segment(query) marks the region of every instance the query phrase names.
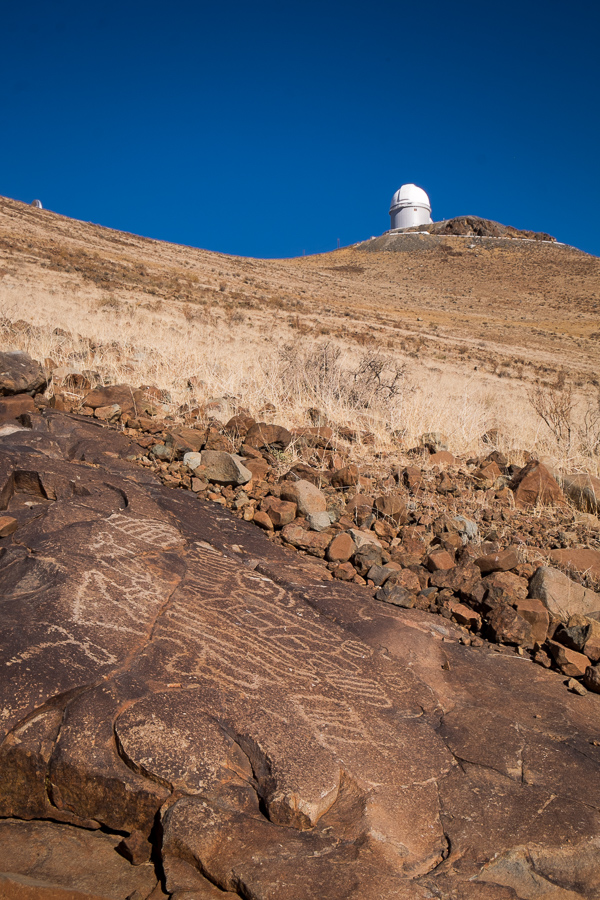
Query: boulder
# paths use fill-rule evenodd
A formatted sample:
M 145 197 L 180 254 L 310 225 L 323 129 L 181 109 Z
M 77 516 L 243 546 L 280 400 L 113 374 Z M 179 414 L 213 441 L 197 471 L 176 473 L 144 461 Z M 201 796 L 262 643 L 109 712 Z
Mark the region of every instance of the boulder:
M 529 598 L 516 600 L 514 608 L 519 615 L 528 622 L 531 628 L 531 639 L 534 643 L 543 644 L 547 637 L 550 621 L 549 612 L 541 600 Z
M 205 468 L 204 475 L 209 482 L 224 485 L 242 485 L 251 480 L 252 474 L 243 464 L 240 457 L 223 451 L 204 450 L 201 454 L 201 463 Z
M 374 506 L 380 516 L 391 519 L 395 524 L 405 524 L 408 520 L 408 515 L 406 503 L 402 496 L 395 494 L 385 494 L 375 498 Z
M 290 523 L 295 519 L 297 510 L 295 503 L 287 501 L 274 497 L 269 497 L 262 505 L 262 509 L 268 516 L 275 527 L 281 528 Z
M 583 574 L 591 574 L 596 580 L 600 582 L 600 551 L 594 549 L 575 547 L 577 548 L 559 549 L 550 551 L 550 559 L 563 566 L 574 569 Z
M 563 492 L 574 504 L 579 510 L 596 515 L 600 515 L 600 479 L 590 474 L 584 473 L 578 474 L 565 475 L 561 479 L 561 484 Z
M 284 451 L 292 441 L 292 436 L 288 430 L 280 426 L 263 422 L 252 425 L 247 432 L 244 440 L 245 444 L 258 450 Z
M 310 481 L 299 480 L 294 482 L 286 481 L 281 484 L 281 498 L 288 501 L 295 503 L 300 514 L 308 517 L 320 513 L 326 513 L 327 507 L 327 501 L 325 495 L 314 485 Z
M 546 643 L 548 651 L 558 667 L 564 674 L 570 677 L 583 677 L 590 664 L 590 660 L 583 654 L 570 649 L 555 641 L 549 639 Z
M 517 552 L 510 548 L 503 551 L 482 556 L 474 560 L 474 564 L 479 568 L 483 575 L 498 571 L 508 571 L 517 567 L 519 563 Z
M 356 486 L 359 480 L 359 471 L 357 465 L 351 464 L 334 472 L 331 477 L 331 483 L 333 487 L 340 489 Z
M 512 480 L 510 487 L 514 493 L 515 504 L 524 507 L 538 505 L 549 505 L 564 502 L 564 496 L 557 482 L 545 466 L 534 460 L 527 464 Z
M 357 548 L 351 536 L 347 532 L 342 532 L 334 537 L 327 550 L 327 559 L 332 562 L 344 563 L 351 559 Z
M 286 542 L 299 549 L 305 550 L 319 558 L 323 558 L 331 540 L 331 535 L 327 535 L 308 531 L 297 525 L 293 524 L 289 524 L 284 527 L 281 533 L 282 537 Z
M 375 598 L 380 601 L 399 607 L 407 609 L 412 609 L 415 605 L 416 599 L 414 593 L 410 592 L 405 588 L 388 581 L 375 593 Z
M 0 356 L 0 395 L 4 396 L 25 393 L 36 394 L 46 389 L 48 379 L 41 365 L 25 352 L 21 351 L 1 351 Z
M 34 400 L 29 394 L 18 394 L 10 396 L 4 396 L 0 401 L 0 425 L 11 422 L 26 413 L 32 413 L 36 411 Z
M 499 642 L 525 646 L 533 646 L 532 628 L 528 621 L 510 606 L 500 605 L 491 610 L 487 620 L 493 639 Z
M 116 405 L 120 407 L 121 411 L 135 417 L 142 415 L 152 409 L 152 405 L 144 396 L 143 391 L 126 384 L 118 384 L 107 386 L 100 386 L 85 395 L 81 405 L 95 410 Z
M 542 601 L 551 615 L 565 623 L 574 615 L 581 615 L 600 614 L 600 595 L 574 582 L 561 572 L 551 567 L 543 566 L 537 569 L 529 584 L 529 596 Z

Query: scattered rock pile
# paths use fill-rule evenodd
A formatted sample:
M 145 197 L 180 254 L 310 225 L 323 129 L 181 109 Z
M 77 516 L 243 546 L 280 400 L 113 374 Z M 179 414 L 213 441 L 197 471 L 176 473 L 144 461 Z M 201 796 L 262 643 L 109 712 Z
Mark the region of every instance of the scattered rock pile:
M 548 468 L 533 458 L 523 467 L 512 465 L 497 449 L 480 458 L 461 460 L 449 453 L 445 437 L 436 432 L 423 435 L 420 446 L 377 468 L 359 468 L 353 461 L 353 443 L 369 441 L 370 435 L 347 428 L 336 434 L 327 424 L 290 431 L 276 424 L 256 421 L 242 410 L 224 425 L 200 409 L 182 413 L 179 421 L 164 415 L 158 388 L 109 385 L 84 393 L 75 407 L 77 413 L 116 426 L 138 444 L 134 461 L 156 473 L 165 485 L 187 489 L 263 529 L 274 542 L 298 551 L 310 561 L 310 570 L 323 580 L 336 579 L 368 587 L 381 602 L 436 613 L 462 626 L 465 642 L 486 640 L 528 656 L 542 666 L 558 668 L 569 680 L 571 690 L 598 689 L 596 644 L 588 642 L 600 617 L 600 594 L 577 583 L 587 581 L 592 588 L 600 586 L 600 546 L 596 513 L 600 499 L 600 480 L 584 474 L 566 477 L 563 489 Z M 553 577 L 558 599 L 549 602 L 546 581 Z M 55 395 L 55 407 L 74 408 L 67 398 Z M 588 629 L 580 634 L 575 647 L 571 628 Z M 570 575 L 547 567 L 551 562 Z M 566 497 L 581 508 L 574 512 Z M 326 422 L 319 412 L 315 421 Z M 582 547 L 587 554 L 582 565 Z

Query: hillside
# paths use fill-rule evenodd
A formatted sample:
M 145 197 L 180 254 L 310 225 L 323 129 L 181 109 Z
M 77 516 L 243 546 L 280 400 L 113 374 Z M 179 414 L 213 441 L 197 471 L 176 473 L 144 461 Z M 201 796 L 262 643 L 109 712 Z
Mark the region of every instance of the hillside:
M 445 430 L 454 451 L 466 451 L 491 427 L 502 433 L 505 449 L 517 449 L 549 438 L 527 404 L 527 392 L 536 381 L 554 382 L 560 372 L 580 393 L 580 403 L 595 385 L 600 354 L 600 260 L 567 246 L 539 241 L 444 234 L 394 234 L 317 256 L 285 260 L 246 259 L 160 242 L 73 220 L 7 199 L 0 199 L 0 301 L 4 322 L 3 347 L 15 346 L 14 323 L 18 321 L 19 345 L 55 363 L 93 371 L 110 380 L 152 383 L 169 392 L 174 404 L 200 404 L 228 397 L 255 412 L 268 401 L 277 407 L 280 418 L 291 424 L 306 424 L 306 406 L 320 406 L 337 425 L 355 412 L 384 442 L 389 431 L 401 432 L 409 444 L 423 430 Z M 404 391 L 385 407 L 370 402 L 353 412 L 339 395 L 308 396 L 299 374 L 316 345 L 335 346 L 342 373 L 353 375 L 368 355 L 386 355 L 388 384 L 400 368 Z M 294 345 L 293 367 L 280 352 L 284 346 Z

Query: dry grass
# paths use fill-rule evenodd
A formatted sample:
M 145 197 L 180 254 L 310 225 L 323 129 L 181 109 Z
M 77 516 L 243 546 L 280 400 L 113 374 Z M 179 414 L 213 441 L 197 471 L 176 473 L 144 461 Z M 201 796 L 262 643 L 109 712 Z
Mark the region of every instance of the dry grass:
M 449 448 L 459 455 L 479 454 L 487 448 L 482 436 L 494 429 L 497 446 L 518 462 L 525 450 L 550 457 L 558 467 L 598 472 L 598 457 L 589 441 L 560 442 L 528 401 L 536 381 L 551 386 L 562 368 L 573 391 L 573 430 L 579 434 L 591 392 L 598 343 L 587 336 L 598 305 L 581 299 L 582 283 L 600 274 L 596 259 L 568 251 L 577 275 L 569 275 L 579 298 L 580 333 L 573 339 L 574 323 L 559 349 L 554 338 L 560 316 L 553 323 L 544 304 L 526 307 L 533 323 L 520 326 L 522 344 L 515 348 L 502 330 L 518 308 L 518 301 L 490 302 L 471 313 L 465 299 L 457 310 L 447 266 L 450 258 L 454 280 L 463 272 L 463 293 L 486 292 L 491 270 L 496 285 L 506 260 L 490 250 L 484 267 L 475 267 L 458 252 L 437 257 L 349 249 L 305 260 L 245 260 L 146 240 L 69 220 L 2 200 L 0 218 L 0 347 L 25 349 L 35 358 L 92 372 L 102 381 L 155 385 L 170 395 L 172 412 L 218 400 L 217 415 L 224 419 L 241 407 L 258 417 L 267 402 L 276 406 L 275 420 L 290 427 L 312 424 L 307 411 L 315 406 L 336 427 L 351 426 L 374 435 L 374 443 L 356 447 L 356 456 L 369 459 L 415 445 L 423 432 L 439 431 L 447 435 Z M 517 273 L 522 280 L 522 260 L 510 258 L 517 271 L 505 294 L 515 293 Z M 446 266 L 444 282 L 435 279 L 435 266 Z M 553 257 L 548 257 L 548 272 L 555 280 L 557 268 Z M 422 259 L 431 262 L 427 276 L 417 272 Z M 534 252 L 560 254 L 560 248 L 544 247 Z M 542 256 L 537 261 L 536 278 L 543 278 Z M 530 296 L 534 290 L 525 277 L 522 289 Z M 588 342 L 583 349 L 571 347 L 573 340 Z M 531 337 L 531 352 L 522 352 Z

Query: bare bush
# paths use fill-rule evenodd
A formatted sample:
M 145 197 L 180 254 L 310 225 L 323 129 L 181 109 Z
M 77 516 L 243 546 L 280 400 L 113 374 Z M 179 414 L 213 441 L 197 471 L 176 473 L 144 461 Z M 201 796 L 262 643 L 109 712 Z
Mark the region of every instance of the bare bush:
M 572 384 L 566 382 L 564 374 L 560 373 L 555 382 L 550 384 L 537 383 L 528 393 L 528 399 L 533 408 L 552 433 L 558 449 L 569 458 L 576 454 L 586 457 L 597 456 L 600 452 L 600 391 L 593 397 L 577 398 Z

